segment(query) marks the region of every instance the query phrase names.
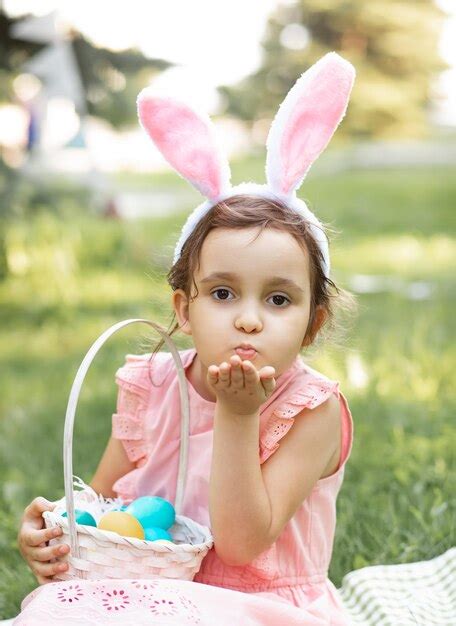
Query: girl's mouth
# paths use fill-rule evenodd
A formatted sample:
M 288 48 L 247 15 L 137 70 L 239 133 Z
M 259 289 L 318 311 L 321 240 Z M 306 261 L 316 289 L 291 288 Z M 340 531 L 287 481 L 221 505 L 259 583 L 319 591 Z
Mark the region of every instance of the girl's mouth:
M 252 360 L 256 357 L 257 353 L 257 351 L 253 349 L 250 349 L 236 348 L 235 351 L 242 359 L 248 360 Z

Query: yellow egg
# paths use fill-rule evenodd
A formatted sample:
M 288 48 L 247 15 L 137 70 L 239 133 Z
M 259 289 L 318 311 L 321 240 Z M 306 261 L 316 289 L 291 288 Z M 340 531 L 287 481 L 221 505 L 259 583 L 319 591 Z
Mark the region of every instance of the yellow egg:
M 119 511 L 109 511 L 102 516 L 99 521 L 98 526 L 99 529 L 106 530 L 118 533 L 120 535 L 128 537 L 134 537 L 140 539 L 144 539 L 144 529 L 138 520 L 128 513 Z

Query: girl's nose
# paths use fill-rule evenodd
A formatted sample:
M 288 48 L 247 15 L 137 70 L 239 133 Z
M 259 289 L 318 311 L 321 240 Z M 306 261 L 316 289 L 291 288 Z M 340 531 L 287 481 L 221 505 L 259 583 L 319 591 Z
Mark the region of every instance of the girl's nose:
M 258 332 L 263 328 L 262 322 L 258 314 L 251 310 L 239 313 L 235 321 L 235 325 L 236 329 L 241 330 L 250 333 L 255 331 Z

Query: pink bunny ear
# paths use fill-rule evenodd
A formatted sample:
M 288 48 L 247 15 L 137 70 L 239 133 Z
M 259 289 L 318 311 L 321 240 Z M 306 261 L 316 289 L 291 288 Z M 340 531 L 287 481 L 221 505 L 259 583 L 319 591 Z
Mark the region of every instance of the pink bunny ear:
M 142 126 L 168 162 L 175 169 L 204 195 L 211 200 L 217 198 L 230 184 L 230 170 L 228 162 L 217 146 L 213 124 L 208 116 L 198 114 L 188 106 L 173 99 L 154 96 L 148 87 L 139 94 L 137 101 L 139 119 Z
M 350 63 L 333 51 L 325 55 L 305 72 L 299 78 L 282 103 L 271 126 L 267 140 L 267 151 L 266 174 L 269 186 L 275 191 L 288 195 L 300 186 L 312 164 L 326 147 L 345 113 L 355 76 L 355 69 Z

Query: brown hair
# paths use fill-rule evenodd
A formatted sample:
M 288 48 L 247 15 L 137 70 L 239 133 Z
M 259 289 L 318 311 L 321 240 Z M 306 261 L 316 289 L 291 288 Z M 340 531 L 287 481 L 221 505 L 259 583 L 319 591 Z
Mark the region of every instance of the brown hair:
M 216 228 L 230 228 L 237 229 L 256 226 L 260 228 L 258 235 L 267 227 L 289 232 L 309 254 L 311 299 L 309 321 L 305 336 L 310 346 L 317 338 L 311 334 L 317 306 L 322 306 L 327 315 L 324 323 L 316 335 L 327 339 L 330 335 L 334 343 L 339 343 L 336 339 L 336 335 L 347 328 L 347 324 L 339 326 L 336 319 L 336 310 L 350 314 L 356 311 L 356 301 L 351 293 L 338 287 L 331 279 L 325 276 L 323 269 L 323 257 L 320 249 L 311 233 L 308 222 L 300 215 L 279 200 L 272 200 L 245 194 L 239 194 L 220 202 L 212 207 L 199 222 L 183 246 L 180 257 L 167 274 L 166 278 L 173 291 L 181 288 L 192 302 L 199 293 L 194 279 L 195 270 L 200 261 L 200 255 L 203 243 L 209 232 Z M 174 315 L 167 333 L 171 335 L 180 327 Z M 160 340 L 152 353 L 151 357 L 162 348 L 164 341 Z M 328 225 L 323 224 L 326 233 L 331 230 Z M 196 290 L 195 294 L 191 296 L 192 283 Z

